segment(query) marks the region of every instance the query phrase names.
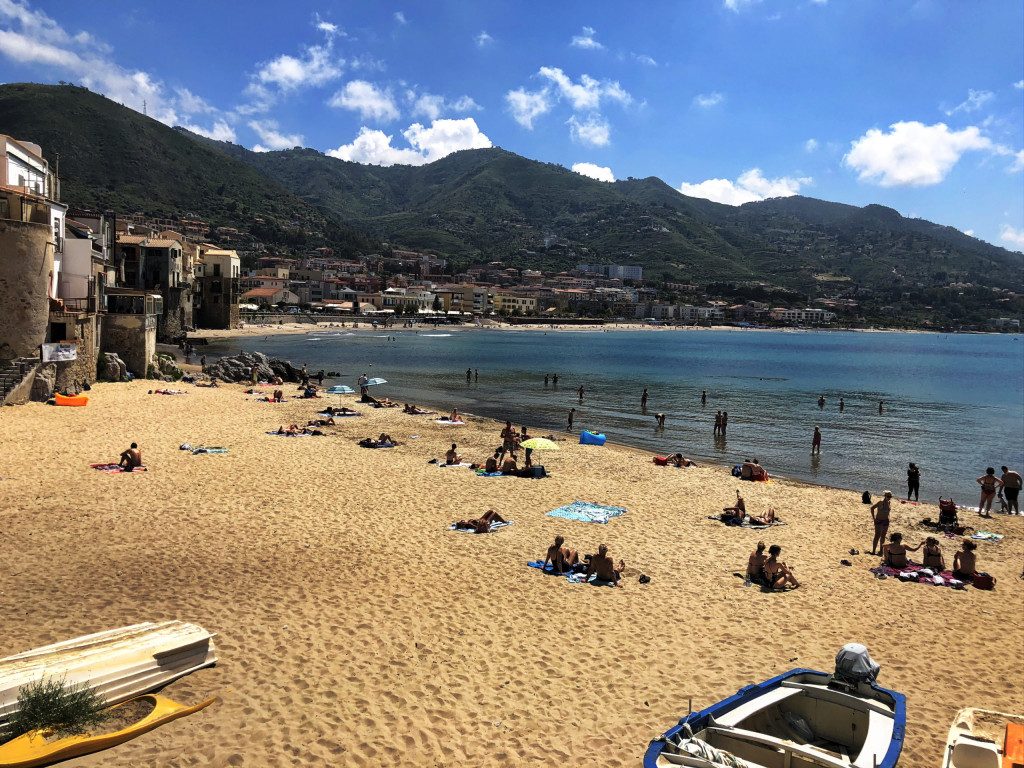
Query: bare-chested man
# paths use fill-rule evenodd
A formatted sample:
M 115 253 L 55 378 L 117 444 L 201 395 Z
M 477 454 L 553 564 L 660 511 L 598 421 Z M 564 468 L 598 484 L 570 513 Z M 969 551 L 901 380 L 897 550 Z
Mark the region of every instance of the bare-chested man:
M 874 535 L 871 552 L 872 556 L 877 553 L 884 542 L 890 523 L 890 507 L 892 495 L 891 491 L 886 490 L 883 495 L 883 499 L 871 506 L 870 511 L 872 516 L 874 527 Z
M 1021 476 L 1018 472 L 1010 470 L 1005 466 L 1001 466 L 1002 474 L 1000 479 L 1003 485 L 999 492 L 1005 497 L 1006 506 L 1006 510 L 1008 514 L 1014 515 L 1020 512 L 1018 499 L 1020 491 L 1024 483 Z
M 129 448 L 120 454 L 119 466 L 129 471 L 137 467 L 141 467 L 142 463 L 141 452 L 136 442 L 132 442 Z
M 620 580 L 621 573 L 625 570 L 625 562 L 621 558 L 617 567 L 613 560 L 607 553 L 607 544 L 601 543 L 597 554 L 591 557 L 584 579 L 588 580 L 591 574 L 596 575 L 597 579 L 612 582 L 615 586 L 622 587 Z
M 503 461 L 501 468 L 501 473 L 504 475 L 515 475 L 518 471 L 516 454 L 512 453 Z
M 768 557 L 764 552 L 766 545 L 764 541 L 759 541 L 755 551 L 751 553 L 748 559 L 748 563 L 746 573 L 747 578 L 752 581 L 761 583 L 765 581 L 764 567 Z
M 499 471 L 499 466 L 498 461 L 502 451 L 499 449 L 495 451 L 494 455 L 488 458 L 485 463 L 484 469 L 486 473 L 494 473 Z
M 559 536 L 555 537 L 554 544 L 547 551 L 543 567 L 545 570 L 549 562 L 551 563 L 555 573 L 560 574 L 568 573 L 571 569 L 579 560 L 578 551 L 563 547 L 565 537 Z

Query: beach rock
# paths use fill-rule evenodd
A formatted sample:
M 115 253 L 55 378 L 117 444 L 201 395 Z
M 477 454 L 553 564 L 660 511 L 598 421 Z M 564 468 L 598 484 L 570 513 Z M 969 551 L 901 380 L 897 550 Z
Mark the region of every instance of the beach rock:
M 212 363 L 207 364 L 206 373 L 212 377 L 231 382 L 240 382 L 250 380 L 253 365 L 257 365 L 259 378 L 263 380 L 268 380 L 275 376 L 279 376 L 283 381 L 296 382 L 300 380 L 299 371 L 290 362 L 270 358 L 259 352 L 249 353 L 243 352 L 235 356 L 222 358 Z
M 102 353 L 102 358 L 98 367 L 98 378 L 103 380 L 112 381 L 121 381 L 126 379 L 127 367 L 117 354 L 109 352 Z
M 30 399 L 37 402 L 44 402 L 52 397 L 55 389 L 56 369 L 56 365 L 46 365 L 40 367 L 36 373 L 32 385 Z
M 172 380 L 176 379 L 175 372 L 178 374 L 177 378 L 179 378 L 183 373 L 180 368 L 173 359 L 159 356 L 155 358 L 157 367 L 161 374 L 168 377 Z

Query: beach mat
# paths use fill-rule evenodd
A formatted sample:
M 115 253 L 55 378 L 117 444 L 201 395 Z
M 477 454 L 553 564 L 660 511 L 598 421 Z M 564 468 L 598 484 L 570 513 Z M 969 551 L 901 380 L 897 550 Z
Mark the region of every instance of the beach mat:
M 978 531 L 973 536 L 972 534 L 971 539 L 989 541 L 989 542 L 998 543 L 1002 541 L 1005 535 L 982 531 Z
M 613 582 L 597 579 L 596 575 L 592 574 L 588 581 L 585 577 L 585 569 L 581 572 L 572 572 L 563 574 L 568 582 L 573 583 L 588 583 L 594 586 L 615 586 Z M 526 566 L 541 570 L 546 574 L 551 575 L 560 575 L 555 572 L 554 565 L 549 562 L 545 568 L 543 561 L 528 561 Z
M 330 414 L 330 413 L 319 412 L 317 415 L 326 418 L 335 418 L 356 417 L 363 416 L 363 414 L 355 412 Z
M 290 434 L 286 434 L 275 431 L 267 431 L 266 434 L 271 435 L 277 436 L 292 437 L 296 437 L 313 436 L 306 433 Z
M 721 515 L 708 516 L 708 520 L 714 520 L 725 523 L 729 527 L 735 527 L 744 528 L 752 530 L 760 530 L 775 526 L 783 526 L 788 523 L 777 519 L 771 524 L 751 523 L 749 517 L 745 517 L 740 525 L 726 523 Z
M 882 565 L 869 570 L 878 577 L 896 578 L 901 581 L 906 581 L 937 586 L 954 587 L 959 585 L 968 586 L 966 582 L 955 579 L 951 571 L 947 570 L 940 573 L 934 573 L 933 569 L 925 569 L 923 565 L 910 562 L 905 568 L 897 569 Z M 932 570 L 933 575 L 921 574 L 926 570 Z
M 577 500 L 570 504 L 550 511 L 546 515 L 565 519 L 604 524 L 608 523 L 611 518 L 623 515 L 628 511 L 624 508 L 612 506 L 604 506 Z
M 491 533 L 501 528 L 512 525 L 515 521 L 507 521 L 505 522 L 493 522 L 490 524 L 490 528 L 486 533 Z M 473 530 L 464 528 L 457 528 L 454 523 L 446 530 L 468 533 L 477 533 Z
M 115 463 L 108 463 L 106 464 L 94 464 L 90 465 L 91 468 L 100 470 L 108 474 L 115 474 L 137 472 L 143 472 L 148 471 L 148 467 L 136 467 L 130 470 L 126 469 Z
M 435 420 L 435 424 L 436 423 L 444 425 L 458 426 L 466 424 L 463 422 L 453 422 L 447 419 L 439 419 Z

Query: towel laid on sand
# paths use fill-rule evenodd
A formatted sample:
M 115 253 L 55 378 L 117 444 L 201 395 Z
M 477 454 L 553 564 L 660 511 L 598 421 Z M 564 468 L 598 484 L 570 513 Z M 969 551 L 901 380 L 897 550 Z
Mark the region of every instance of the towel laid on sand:
M 439 424 L 457 426 L 466 424 L 464 422 L 454 422 L 447 419 L 438 419 L 434 421 Z
M 547 515 L 572 520 L 605 524 L 612 518 L 625 514 L 628 511 L 624 508 L 612 506 L 604 506 L 577 500 L 570 504 L 548 512 Z
M 973 538 L 971 539 L 988 541 L 996 543 L 1000 542 L 1004 537 L 1004 535 L 983 531 L 979 531 L 970 537 Z
M 491 478 L 494 477 L 513 477 L 513 475 L 504 475 L 500 472 L 488 473 L 482 470 L 476 470 L 476 475 L 479 477 Z
M 326 418 L 356 417 L 364 415 L 356 412 L 340 413 L 336 413 L 332 414 L 323 412 L 320 412 L 316 415 Z
M 594 586 L 614 586 L 613 582 L 597 579 L 596 575 L 592 574 L 589 579 L 585 579 L 586 566 L 581 563 L 573 567 L 583 569 L 563 574 L 569 583 L 589 583 Z M 542 570 L 545 573 L 551 575 L 560 575 L 555 572 L 554 566 L 549 562 L 545 568 L 543 561 L 528 561 L 526 566 Z
M 281 433 L 277 431 L 267 431 L 266 434 L 271 435 L 290 437 L 294 437 L 313 436 L 307 433 L 299 433 L 295 434 Z
M 507 521 L 505 522 L 492 522 L 487 533 L 494 532 L 500 528 L 512 525 L 515 521 Z M 475 530 L 464 528 L 457 528 L 455 524 L 452 524 L 447 530 L 464 532 L 467 533 L 476 533 Z
M 952 571 L 948 570 L 938 573 L 931 569 L 926 569 L 923 565 L 909 562 L 907 566 L 901 569 L 896 569 L 882 565 L 869 570 L 877 576 L 883 575 L 889 577 L 897 578 L 902 581 L 909 581 L 936 586 L 945 586 L 949 587 L 966 584 L 965 582 L 958 580 L 953 577 Z
M 132 469 L 126 469 L 115 463 L 109 463 L 107 464 L 93 464 L 89 466 L 92 468 L 97 469 L 109 474 L 127 473 L 134 472 L 141 472 L 148 471 L 148 467 L 136 467 Z
M 735 518 L 729 518 L 723 519 L 723 515 L 713 515 L 708 517 L 709 520 L 714 520 L 725 523 L 731 527 L 742 527 L 754 530 L 758 530 L 768 528 L 774 526 L 778 526 L 787 525 L 787 523 L 777 519 L 771 524 L 765 524 L 752 521 L 749 516 L 745 516 L 741 523 L 731 522 L 727 522 Z

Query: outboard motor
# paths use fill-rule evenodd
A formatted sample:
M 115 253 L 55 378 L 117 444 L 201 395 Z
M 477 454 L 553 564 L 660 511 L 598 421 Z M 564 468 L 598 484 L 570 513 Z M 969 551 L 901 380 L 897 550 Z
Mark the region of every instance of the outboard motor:
M 866 647 L 857 643 L 850 643 L 843 646 L 835 657 L 835 670 L 831 682 L 840 687 L 854 687 L 859 683 L 874 684 L 881 667 L 871 658 Z

